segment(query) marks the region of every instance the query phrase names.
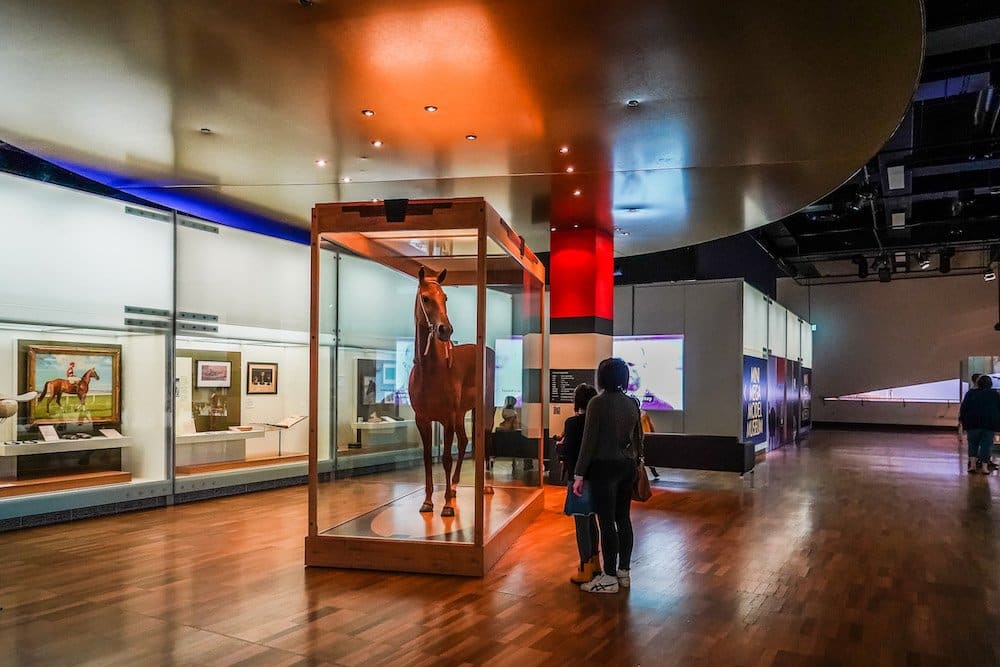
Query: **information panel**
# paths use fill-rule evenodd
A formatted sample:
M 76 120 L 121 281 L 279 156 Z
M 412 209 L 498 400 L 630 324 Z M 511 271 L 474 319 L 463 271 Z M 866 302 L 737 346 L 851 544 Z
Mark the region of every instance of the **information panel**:
M 594 385 L 595 379 L 595 369 L 552 369 L 549 374 L 550 378 L 550 403 L 573 403 L 573 396 L 575 388 L 580 384 L 585 383 Z

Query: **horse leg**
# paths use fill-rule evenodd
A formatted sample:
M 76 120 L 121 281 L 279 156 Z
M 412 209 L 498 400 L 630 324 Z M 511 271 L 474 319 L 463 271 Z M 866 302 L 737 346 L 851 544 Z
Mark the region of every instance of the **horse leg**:
M 416 419 L 416 425 L 421 439 L 423 450 L 423 460 L 425 472 L 425 499 L 419 511 L 424 513 L 433 511 L 433 505 L 432 498 L 433 490 L 432 467 L 432 437 L 431 424 L 430 420 L 424 419 Z
M 465 428 L 464 415 L 457 420 L 456 427 L 456 431 L 458 443 L 458 451 L 456 467 L 452 480 L 452 484 L 457 487 L 460 481 L 461 475 L 461 470 L 466 453 L 467 445 L 468 447 L 469 438 Z
M 448 503 L 457 496 L 452 485 L 451 477 L 452 471 L 452 454 L 451 452 L 455 434 L 454 423 L 446 423 L 444 426 L 444 435 L 442 455 L 442 463 L 444 468 L 446 488 L 445 499 L 445 504 L 440 515 L 444 517 L 454 516 L 454 508 Z

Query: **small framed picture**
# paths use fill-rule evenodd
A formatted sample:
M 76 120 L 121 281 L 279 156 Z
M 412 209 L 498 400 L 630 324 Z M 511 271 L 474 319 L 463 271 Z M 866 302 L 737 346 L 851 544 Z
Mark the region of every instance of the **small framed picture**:
M 196 367 L 196 388 L 229 388 L 231 385 L 231 374 L 232 370 L 230 361 L 214 361 L 198 360 Z
M 247 394 L 278 394 L 278 363 L 265 363 L 247 362 Z

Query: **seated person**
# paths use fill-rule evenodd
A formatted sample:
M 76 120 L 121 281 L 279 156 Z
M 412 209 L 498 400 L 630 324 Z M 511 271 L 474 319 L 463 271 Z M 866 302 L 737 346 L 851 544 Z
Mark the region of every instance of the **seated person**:
M 502 420 L 495 430 L 500 431 L 517 431 L 521 430 L 521 426 L 519 414 L 515 407 L 516 403 L 516 398 L 508 395 L 505 399 L 505 404 L 501 412 Z

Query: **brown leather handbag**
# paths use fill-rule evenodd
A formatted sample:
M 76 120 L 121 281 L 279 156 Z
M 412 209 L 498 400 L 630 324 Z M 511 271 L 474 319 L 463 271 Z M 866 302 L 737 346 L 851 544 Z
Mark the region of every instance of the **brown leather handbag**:
M 648 500 L 652 497 L 651 487 L 643 463 L 643 458 L 638 458 L 636 466 L 632 492 L 632 501 L 644 502 Z

